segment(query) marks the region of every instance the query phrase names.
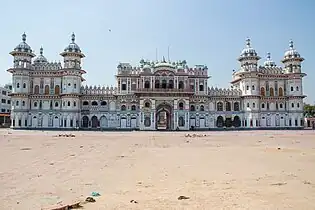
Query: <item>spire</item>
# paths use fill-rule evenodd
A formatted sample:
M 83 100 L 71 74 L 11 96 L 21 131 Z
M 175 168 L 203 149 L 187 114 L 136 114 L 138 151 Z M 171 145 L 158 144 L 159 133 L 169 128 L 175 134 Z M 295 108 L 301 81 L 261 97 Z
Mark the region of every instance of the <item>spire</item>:
M 246 44 L 247 48 L 250 48 L 250 38 L 247 38 L 246 40 Z
M 43 47 L 41 45 L 40 51 L 40 55 L 43 55 Z
M 291 40 L 290 39 L 289 44 L 290 49 L 293 49 L 293 41 Z
M 267 52 L 267 60 L 271 60 L 271 53 L 269 52 Z
M 73 31 L 71 38 L 72 43 L 75 43 L 75 35 Z
M 163 55 L 163 59 L 162 62 L 165 63 L 166 61 L 165 62 L 165 57 Z
M 22 36 L 22 41 L 25 42 L 26 42 L 26 36 L 25 31 Z

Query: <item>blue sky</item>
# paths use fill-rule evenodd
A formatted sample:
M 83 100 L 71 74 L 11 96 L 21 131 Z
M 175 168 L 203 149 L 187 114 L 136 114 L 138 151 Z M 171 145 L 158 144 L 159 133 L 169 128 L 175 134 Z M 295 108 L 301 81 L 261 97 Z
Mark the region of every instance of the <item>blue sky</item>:
M 21 34 L 26 31 L 27 37 L 27 42 L 38 54 L 40 46 L 44 46 L 44 55 L 50 60 L 63 60 L 59 54 L 70 41 L 70 36 L 73 31 L 76 35 L 76 41 L 86 55 L 84 62 L 84 69 L 88 72 L 85 76 L 88 85 L 116 85 L 114 76 L 118 62 L 129 62 L 137 65 L 141 58 L 154 60 L 157 47 L 159 57 L 167 56 L 167 49 L 170 45 L 170 59 L 175 60 L 181 60 L 186 59 L 189 65 L 202 64 L 207 64 L 211 78 L 208 83 L 214 86 L 229 87 L 232 70 L 240 68 L 236 58 L 245 45 L 245 38 L 250 37 L 252 41 L 252 45 L 263 59 L 259 62 L 263 62 L 268 51 L 278 65 L 288 47 L 290 38 L 294 41 L 294 45 L 304 58 L 303 69 L 308 75 L 304 80 L 304 94 L 308 95 L 307 102 L 315 103 L 315 97 L 312 93 L 315 79 L 315 29 L 314 23 L 315 17 L 315 2 L 310 0 L 295 1 L 291 0 L 218 0 L 214 1 L 208 0 L 111 0 L 62 0 L 46 1 L 38 0 L 14 1 L 2 0 L 0 8 L 1 35 L 0 42 L 0 67 L 2 71 L 0 79 L 1 85 L 10 82 L 10 76 L 6 71 L 12 64 L 12 57 L 8 54 L 21 40 Z

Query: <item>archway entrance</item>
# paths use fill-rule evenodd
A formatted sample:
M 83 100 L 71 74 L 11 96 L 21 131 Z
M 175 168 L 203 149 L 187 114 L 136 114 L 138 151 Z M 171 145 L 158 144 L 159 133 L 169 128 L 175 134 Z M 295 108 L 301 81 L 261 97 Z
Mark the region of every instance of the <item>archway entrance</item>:
M 216 126 L 220 128 L 223 127 L 224 127 L 224 118 L 221 116 L 219 116 L 217 117 Z
M 82 127 L 84 128 L 88 128 L 89 126 L 89 120 L 88 116 L 84 116 L 82 119 Z
M 158 105 L 156 109 L 156 123 L 155 121 L 156 129 L 159 130 L 171 130 L 173 129 L 172 120 L 172 109 L 171 105 L 167 104 L 168 103 L 165 103 Z
M 225 120 L 225 126 L 228 127 L 232 127 L 232 118 L 231 117 L 227 117 Z
M 98 120 L 99 119 L 95 116 L 94 115 L 91 119 L 92 128 L 97 128 L 98 126 L 98 122 L 99 124 Z
M 240 127 L 241 125 L 241 121 L 239 117 L 240 116 L 235 116 L 233 120 L 233 126 L 236 127 Z

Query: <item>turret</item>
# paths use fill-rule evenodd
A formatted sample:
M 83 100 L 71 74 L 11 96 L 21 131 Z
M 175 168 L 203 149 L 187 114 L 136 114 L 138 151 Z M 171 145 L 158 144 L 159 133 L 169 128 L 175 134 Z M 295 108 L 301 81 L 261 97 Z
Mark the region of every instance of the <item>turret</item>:
M 276 67 L 276 66 L 275 62 L 271 59 L 271 55 L 268 51 L 266 58 L 265 63 L 264 61 L 264 66 L 267 67 Z
M 294 41 L 290 40 L 289 45 L 289 49 L 286 51 L 283 59 L 282 62 L 284 65 L 284 73 L 301 73 L 301 64 L 304 60 L 298 52 L 294 47 L 293 42 Z
M 250 39 L 248 38 L 246 41 L 246 46 L 242 51 L 238 59 L 241 65 L 241 71 L 257 71 L 258 62 L 260 59 L 260 58 L 257 54 L 254 48 L 251 47 Z
M 14 63 L 13 68 L 30 69 L 31 69 L 32 59 L 35 55 L 32 50 L 30 46 L 26 43 L 26 35 L 27 34 L 23 33 L 22 38 L 22 42 L 14 48 L 15 49 L 11 52 L 10 53 L 14 58 Z
M 81 59 L 85 57 L 85 56 L 81 51 L 80 47 L 75 43 L 75 34 L 73 33 L 71 37 L 71 42 L 64 50 L 60 55 L 64 57 L 64 68 L 79 69 L 81 69 Z

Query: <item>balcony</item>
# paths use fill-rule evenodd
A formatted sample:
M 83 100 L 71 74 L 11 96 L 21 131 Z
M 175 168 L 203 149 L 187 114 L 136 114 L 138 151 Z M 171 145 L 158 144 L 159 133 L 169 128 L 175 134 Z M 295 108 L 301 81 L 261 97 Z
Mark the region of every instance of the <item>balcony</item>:
M 163 88 L 140 88 L 133 91 L 136 93 L 188 93 L 193 94 L 194 92 L 195 91 L 189 88 L 183 89 L 179 89 Z

